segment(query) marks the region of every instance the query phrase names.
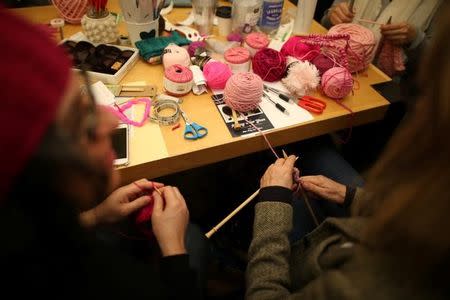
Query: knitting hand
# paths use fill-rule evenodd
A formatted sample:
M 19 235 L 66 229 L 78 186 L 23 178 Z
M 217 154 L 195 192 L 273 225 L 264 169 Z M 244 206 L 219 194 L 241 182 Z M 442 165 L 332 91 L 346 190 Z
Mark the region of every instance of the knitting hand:
M 81 214 L 80 217 L 81 224 L 87 227 L 93 227 L 100 224 L 108 224 L 117 222 L 121 220 L 150 203 L 151 199 L 150 194 L 153 190 L 155 186 L 159 188 L 164 186 L 163 184 L 151 182 L 145 179 L 143 179 L 117 189 L 107 198 L 101 203 L 92 209 Z
M 296 160 L 295 156 L 291 155 L 285 159 L 283 158 L 277 159 L 275 163 L 270 165 L 263 176 L 260 181 L 260 187 L 262 188 L 270 186 L 280 186 L 285 187 L 292 190 L 293 184 L 293 172 L 294 164 Z
M 416 39 L 417 35 L 417 31 L 415 27 L 406 22 L 401 22 L 401 23 L 381 25 L 380 29 L 381 33 L 385 39 L 391 41 L 394 45 L 401 46 L 407 45 L 411 43 Z
M 332 180 L 322 175 L 316 176 L 306 176 L 300 177 L 300 183 L 304 190 L 312 193 L 326 200 L 339 204 L 343 204 L 345 199 L 346 191 L 346 186 Z
M 156 192 L 153 193 L 154 201 L 154 207 L 152 217 L 152 230 L 157 239 L 159 245 L 163 256 L 168 256 L 182 254 L 186 254 L 185 243 L 184 245 L 186 229 L 189 219 L 189 212 L 184 198 L 176 187 L 167 186 L 161 189 L 163 198 Z
M 354 12 L 350 11 L 349 5 L 348 2 L 342 2 L 330 8 L 328 15 L 331 23 L 333 25 L 335 25 L 343 23 L 351 23 L 354 17 Z

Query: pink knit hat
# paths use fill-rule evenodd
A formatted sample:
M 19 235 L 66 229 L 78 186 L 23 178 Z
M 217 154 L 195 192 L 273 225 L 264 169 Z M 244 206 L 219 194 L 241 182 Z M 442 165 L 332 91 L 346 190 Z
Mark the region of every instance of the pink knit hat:
M 56 117 L 57 110 L 61 102 L 69 81 L 71 63 L 68 57 L 42 29 L 21 19 L 0 5 L 0 36 L 2 40 L 0 47 L 0 106 L 0 120 L 1 124 L 0 137 L 0 199 L 5 198 L 11 186 L 40 143 L 45 132 Z

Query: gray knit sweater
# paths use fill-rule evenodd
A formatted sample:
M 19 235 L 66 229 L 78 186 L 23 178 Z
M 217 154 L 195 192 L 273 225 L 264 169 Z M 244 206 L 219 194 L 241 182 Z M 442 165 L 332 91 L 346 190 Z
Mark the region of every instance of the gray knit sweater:
M 410 299 L 444 299 L 431 288 L 419 285 L 412 278 L 404 268 L 400 268 L 394 258 L 369 250 L 360 243 L 361 230 L 368 219 L 357 217 L 342 219 L 330 218 L 321 224 L 318 228 L 294 245 L 290 245 L 288 235 L 292 229 L 292 221 L 293 213 L 291 205 L 286 197 L 289 193 L 278 193 L 277 199 L 261 199 L 255 208 L 255 216 L 252 241 L 249 250 L 249 262 L 246 275 L 247 285 L 246 299 Z

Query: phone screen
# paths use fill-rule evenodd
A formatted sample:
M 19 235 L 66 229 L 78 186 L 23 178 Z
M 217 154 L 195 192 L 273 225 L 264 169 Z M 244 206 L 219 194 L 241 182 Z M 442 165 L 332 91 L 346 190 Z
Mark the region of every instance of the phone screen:
M 120 128 L 116 128 L 113 134 L 112 139 L 112 145 L 114 150 L 115 150 L 117 157 L 117 159 L 123 159 L 127 157 L 127 128 L 125 127 L 118 127 Z

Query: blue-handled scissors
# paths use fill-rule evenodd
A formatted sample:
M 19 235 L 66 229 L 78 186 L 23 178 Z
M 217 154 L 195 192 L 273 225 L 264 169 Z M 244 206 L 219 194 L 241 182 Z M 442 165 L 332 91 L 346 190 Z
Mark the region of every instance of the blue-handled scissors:
M 204 127 L 194 122 L 191 122 L 184 111 L 180 109 L 181 113 L 182 116 L 185 121 L 185 126 L 184 137 L 185 139 L 194 140 L 201 138 L 203 138 L 208 132 L 207 128 Z

